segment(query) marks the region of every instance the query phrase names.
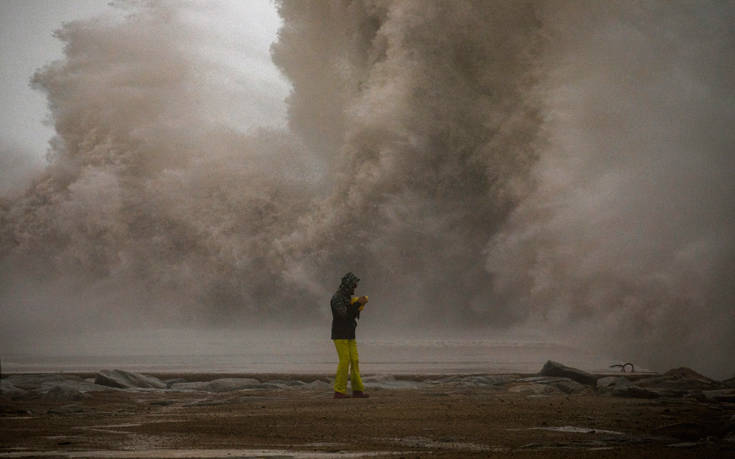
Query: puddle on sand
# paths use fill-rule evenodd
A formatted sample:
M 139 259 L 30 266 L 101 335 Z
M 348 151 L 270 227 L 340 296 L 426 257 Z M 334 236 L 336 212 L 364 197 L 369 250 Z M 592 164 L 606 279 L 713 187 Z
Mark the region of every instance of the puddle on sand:
M 85 426 L 75 427 L 76 429 L 94 432 L 114 434 L 121 434 L 126 435 L 132 433 L 124 430 L 114 430 L 119 428 L 134 427 L 141 426 L 141 423 L 127 423 L 125 424 L 97 425 L 91 426 Z
M 534 430 L 539 430 L 569 433 L 599 434 L 618 435 L 625 435 L 623 432 L 601 429 L 590 428 L 573 426 L 560 426 L 558 427 L 533 427 L 525 429 L 505 429 L 511 431 Z
M 18 458 L 41 457 L 92 458 L 220 458 L 278 458 L 285 459 L 354 458 L 406 454 L 406 452 L 388 451 L 361 452 L 349 451 L 332 453 L 319 451 L 302 451 L 263 449 L 220 449 L 216 450 L 196 449 L 151 449 L 149 450 L 123 451 L 97 450 L 83 451 L 29 451 L 29 450 L 0 453 L 0 458 Z
M 533 427 L 528 430 L 541 430 L 571 433 L 601 434 L 618 435 L 625 435 L 621 432 L 601 429 L 596 429 L 583 427 L 569 426 L 562 426 L 558 427 Z
M 495 447 L 465 442 L 460 442 L 453 439 L 434 440 L 430 438 L 417 436 L 410 437 L 382 439 L 406 446 L 414 448 L 445 449 L 464 450 L 478 452 L 498 452 L 502 453 L 510 451 L 508 448 L 500 447 Z
M 142 426 L 144 423 L 124 423 L 120 424 L 108 424 L 102 425 L 82 426 L 72 427 L 75 429 L 93 432 L 116 434 L 131 434 L 132 432 L 125 430 L 115 430 L 118 429 L 122 429 L 130 427 L 135 427 Z M 146 424 L 165 423 L 183 422 L 183 420 L 174 420 L 167 419 L 163 420 L 157 420 L 146 422 Z

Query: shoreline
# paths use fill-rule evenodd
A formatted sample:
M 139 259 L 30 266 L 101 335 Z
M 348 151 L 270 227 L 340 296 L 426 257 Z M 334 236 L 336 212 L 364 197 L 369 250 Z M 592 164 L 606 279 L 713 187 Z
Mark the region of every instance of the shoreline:
M 333 400 L 332 375 L 283 373 L 164 373 L 141 375 L 122 372 L 101 372 L 97 374 L 133 384 L 163 384 L 160 389 L 149 387 L 112 388 L 90 382 L 91 373 L 67 374 L 3 375 L 3 387 L 17 387 L 24 392 L 12 398 L 4 391 L 0 406 L 0 457 L 289 457 L 295 459 L 313 457 L 436 457 L 440 458 L 504 456 L 523 457 L 566 457 L 573 454 L 588 457 L 713 457 L 735 455 L 735 389 L 682 368 L 655 375 L 603 376 L 586 385 L 569 378 L 536 374 L 412 375 L 363 375 L 370 399 Z

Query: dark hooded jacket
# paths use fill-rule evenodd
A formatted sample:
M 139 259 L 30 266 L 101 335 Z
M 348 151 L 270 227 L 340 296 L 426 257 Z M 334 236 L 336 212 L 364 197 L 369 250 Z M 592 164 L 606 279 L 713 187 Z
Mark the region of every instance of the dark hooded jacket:
M 351 298 L 356 286 L 356 282 L 343 282 L 340 287 L 331 299 L 332 322 L 331 339 L 355 339 L 355 331 L 360 313 L 359 311 L 360 303 L 350 304 Z

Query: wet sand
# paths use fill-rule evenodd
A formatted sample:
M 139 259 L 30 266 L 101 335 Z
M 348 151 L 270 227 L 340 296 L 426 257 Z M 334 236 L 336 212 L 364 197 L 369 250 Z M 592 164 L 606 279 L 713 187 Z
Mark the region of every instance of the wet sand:
M 398 389 L 372 388 L 369 399 L 334 400 L 325 375 L 236 375 L 256 377 L 261 381 L 295 379 L 312 383 L 295 389 L 252 389 L 218 393 L 195 391 L 143 390 L 118 390 L 87 392 L 82 399 L 53 401 L 40 396 L 16 400 L 3 399 L 0 412 L 0 457 L 413 457 L 644 457 L 735 457 L 735 439 L 732 435 L 735 403 L 681 398 L 640 399 L 605 396 L 590 390 L 574 394 L 553 393 L 543 394 L 515 391 L 507 386 L 472 387 L 454 384 L 420 384 L 414 388 Z M 158 375 L 162 377 L 201 381 L 224 377 L 220 375 Z M 420 375 L 398 379 L 410 384 L 423 381 Z

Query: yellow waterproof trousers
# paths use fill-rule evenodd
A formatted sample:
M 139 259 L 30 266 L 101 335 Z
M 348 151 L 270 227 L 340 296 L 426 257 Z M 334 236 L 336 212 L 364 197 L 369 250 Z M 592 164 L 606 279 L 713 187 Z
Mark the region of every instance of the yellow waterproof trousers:
M 359 374 L 359 358 L 355 339 L 333 339 L 338 354 L 339 360 L 334 386 L 334 390 L 343 394 L 347 394 L 348 369 L 350 374 L 352 391 L 363 391 L 364 387 Z

